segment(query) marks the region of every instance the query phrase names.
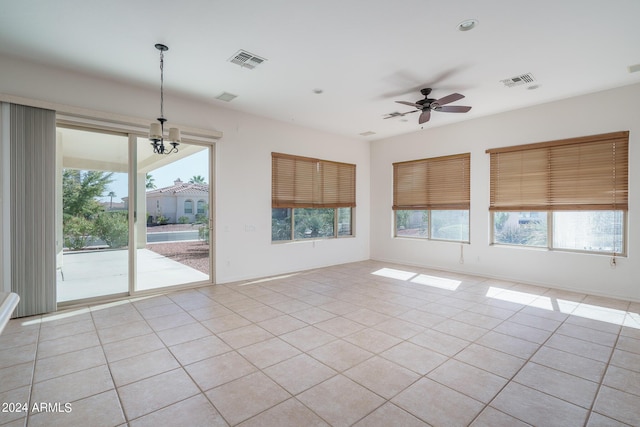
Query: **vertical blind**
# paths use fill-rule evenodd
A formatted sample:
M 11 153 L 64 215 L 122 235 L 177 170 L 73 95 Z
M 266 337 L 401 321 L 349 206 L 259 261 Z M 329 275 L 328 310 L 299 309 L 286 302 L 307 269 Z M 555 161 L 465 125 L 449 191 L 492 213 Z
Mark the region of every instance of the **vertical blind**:
M 356 207 L 356 165 L 272 152 L 272 208 L 323 208 Z
M 433 209 L 468 210 L 470 206 L 470 153 L 393 163 L 393 210 L 424 210 Z
M 532 144 L 491 149 L 487 150 L 490 155 L 490 211 L 580 210 L 628 210 L 628 131 L 612 133 Z
M 56 300 L 55 189 L 55 111 L 10 104 L 10 166 L 11 282 L 12 291 L 21 296 L 15 314 L 19 317 L 56 311 Z

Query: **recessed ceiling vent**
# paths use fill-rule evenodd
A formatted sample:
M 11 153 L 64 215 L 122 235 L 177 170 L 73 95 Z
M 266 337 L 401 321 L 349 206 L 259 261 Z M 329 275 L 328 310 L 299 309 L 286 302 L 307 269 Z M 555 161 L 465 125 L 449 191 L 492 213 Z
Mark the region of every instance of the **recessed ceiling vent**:
M 240 50 L 234 54 L 229 60 L 232 63 L 239 65 L 244 68 L 253 69 L 262 64 L 266 59 L 253 54 L 243 50 Z
M 216 97 L 216 99 L 221 100 L 226 102 L 230 102 L 231 101 L 237 97 L 238 96 L 227 92 L 223 92 L 222 94 Z
M 527 84 L 531 83 L 535 81 L 535 79 L 531 73 L 525 74 L 502 80 L 501 81 L 505 86 L 510 88 Z

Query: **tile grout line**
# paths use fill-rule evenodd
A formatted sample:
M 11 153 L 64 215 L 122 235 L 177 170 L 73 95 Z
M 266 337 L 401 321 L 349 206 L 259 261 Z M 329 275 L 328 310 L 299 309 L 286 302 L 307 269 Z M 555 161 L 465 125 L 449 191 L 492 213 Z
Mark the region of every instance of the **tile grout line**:
M 498 319 L 502 321 L 493 328 L 488 330 L 476 339 L 472 341 L 466 346 L 462 349 L 457 352 L 453 355 L 449 357 L 447 361 L 451 360 L 455 360 L 461 363 L 464 363 L 468 365 L 484 371 L 491 374 L 496 375 L 495 373 L 486 370 L 482 368 L 476 367 L 472 365 L 467 364 L 466 362 L 455 359 L 455 356 L 459 354 L 466 349 L 472 344 L 474 344 L 496 351 L 513 356 L 515 356 L 495 349 L 485 346 L 477 342 L 479 340 L 491 331 L 493 331 L 495 328 L 503 323 L 526 307 L 524 304 L 520 309 L 516 311 L 510 316 L 506 319 Z M 517 373 L 517 372 L 509 379 L 508 379 L 504 386 L 497 391 L 494 396 L 490 401 L 486 403 L 478 401 L 484 405 L 482 409 L 478 412 L 470 422 L 469 425 L 473 424 L 478 417 L 489 407 L 491 402 L 495 399 L 510 382 Z M 466 394 L 452 388 L 447 385 L 435 380 L 428 378 L 448 388 L 464 395 L 477 401 L 478 400 Z M 468 311 L 468 308 L 474 307 L 476 305 L 482 303 L 476 303 L 475 305 L 471 306 L 466 309 L 463 309 L 463 312 Z M 465 321 L 461 323 L 466 323 Z
M 148 323 L 147 319 L 137 306 L 133 302 L 129 302 L 151 330 L 154 336 L 161 342 L 164 347 L 158 350 L 164 349 L 169 352 L 176 362 L 179 367 L 143 378 L 121 386 L 122 387 L 151 378 L 155 376 L 181 369 L 193 383 L 199 391 L 199 393 L 189 396 L 156 409 L 148 413 L 143 414 L 131 420 L 129 420 L 125 413 L 127 424 L 131 421 L 137 420 L 167 408 L 178 403 L 183 402 L 196 396 L 201 395 L 209 402 L 209 400 L 205 393 L 203 392 L 197 382 L 196 382 L 171 350 L 169 345 L 166 344 L 158 334 L 158 332 L 152 325 Z M 179 307 L 197 323 L 201 325 L 201 322 L 193 317 L 188 310 L 186 310 L 172 299 L 168 296 L 173 292 L 169 292 L 164 295 L 172 302 L 163 305 L 175 304 Z M 229 424 L 212 402 L 210 402 L 220 416 Z M 200 292 L 205 298 L 212 299 L 207 295 L 203 294 Z M 119 398 L 120 399 L 119 393 L 117 391 L 118 387 L 115 388 Z M 178 292 L 190 291 L 188 290 L 179 290 Z M 197 288 L 193 290 L 199 292 Z M 124 412 L 124 407 L 120 402 Z M 168 315 L 158 316 L 163 317 Z
M 326 382 L 338 376 L 343 376 L 347 379 L 362 387 L 372 393 L 381 398 L 384 401 L 380 405 L 374 408 L 369 412 L 365 414 L 356 421 L 356 423 L 360 421 L 365 418 L 378 409 L 388 403 L 397 407 L 401 410 L 412 416 L 417 417 L 394 404 L 391 400 L 409 387 L 426 377 L 428 373 L 422 374 L 416 372 L 409 369 L 409 371 L 416 373 L 418 376 L 415 380 L 401 390 L 396 393 L 393 397 L 387 398 L 381 395 L 375 391 L 364 385 L 350 378 L 349 376 L 345 375 L 345 372 L 363 363 L 376 357 L 380 357 L 381 358 L 397 365 L 397 363 L 391 360 L 387 359 L 379 353 L 371 352 L 368 350 L 359 346 L 359 345 L 351 343 L 351 344 L 356 346 L 361 349 L 371 353 L 371 356 L 359 362 L 355 365 L 347 368 L 342 371 L 335 371 L 338 373 L 313 386 L 314 387 L 321 384 Z M 399 345 L 403 343 L 409 343 L 414 344 L 409 341 L 410 337 L 411 338 L 423 332 L 418 332 L 418 333 L 407 338 L 402 340 L 389 348 L 383 351 L 386 351 Z M 355 332 L 343 337 L 335 336 L 337 340 L 331 341 L 333 342 L 343 340 L 348 343 L 350 342 L 343 339 L 361 332 L 361 330 Z M 408 309 L 400 313 L 395 316 L 391 316 L 392 319 L 399 319 L 397 316 L 404 314 L 412 310 L 418 309 L 415 307 L 408 307 Z M 336 370 L 330 366 L 326 365 L 322 361 L 317 359 L 303 350 L 303 353 L 324 365 L 334 370 Z M 330 319 L 340 318 L 350 320 L 342 315 L 331 313 L 336 315 Z M 294 398 L 299 401 L 296 396 L 303 393 L 303 392 L 309 389 L 307 389 L 293 396 Z M 422 326 L 424 325 L 415 324 L 422 328 L 429 329 L 429 328 Z M 364 329 L 369 328 L 373 328 L 363 324 Z M 432 371 L 441 365 L 438 365 L 428 372 Z M 311 408 L 309 408 L 301 402 L 303 405 L 315 413 Z M 400 368 L 408 369 L 408 368 L 398 365 Z M 337 299 L 337 301 L 345 301 L 343 300 Z M 315 324 L 310 324 L 307 326 L 312 326 Z M 319 308 L 322 306 L 313 306 Z M 329 344 L 328 342 L 323 345 Z M 321 323 L 320 321 L 315 323 Z M 355 322 L 363 325 L 356 321 Z M 350 302 L 349 302 L 351 304 L 355 304 Z M 457 391 L 452 389 L 450 390 Z M 316 415 L 320 415 L 316 413 Z M 258 414 L 254 415 L 257 416 Z
M 251 345 L 266 341 L 266 340 L 261 341 L 239 348 L 235 348 L 218 336 L 219 335 L 211 330 L 211 333 L 232 349 L 222 354 L 227 354 L 232 352 L 236 353 L 240 357 L 256 369 L 256 371 L 248 373 L 238 378 L 236 378 L 225 383 L 219 384 L 211 389 L 212 390 L 216 388 L 248 376 L 257 372 L 259 372 L 271 381 L 273 381 L 276 385 L 284 390 L 289 396 L 288 398 L 271 406 L 244 420 L 241 420 L 238 424 L 242 423 L 260 415 L 261 414 L 291 399 L 294 399 L 320 418 L 324 420 L 320 415 L 315 413 L 312 409 L 307 407 L 304 403 L 299 401 L 296 397 L 268 375 L 260 368 L 248 359 L 238 351 L 239 349 L 251 346 Z M 228 425 L 233 426 L 224 416 L 207 395 L 206 393 L 184 367 L 183 368 L 187 374 L 196 385 L 207 400 L 214 407 L 218 413 L 225 421 Z M 238 312 L 220 303 L 222 305 L 236 314 L 251 322 L 251 324 L 260 327 L 257 323 L 243 316 Z M 270 367 L 290 359 L 297 356 L 297 354 L 279 362 L 266 367 Z M 276 338 L 289 345 L 292 345 L 281 339 L 278 335 L 272 334 Z M 301 349 L 291 346 L 302 352 L 299 354 L 307 354 Z M 247 297 L 256 301 L 257 300 L 247 295 Z M 266 303 L 265 306 L 272 307 Z M 177 362 L 182 366 L 181 362 Z M 203 324 L 202 326 L 206 328 Z M 283 316 L 285 313 L 282 313 Z
M 530 361 L 540 350 L 557 332 L 560 327 L 565 324 L 572 314 L 568 314 L 568 316 L 561 322 L 544 342 L 540 344 L 536 350 L 525 362 L 505 385 L 496 395 L 487 406 L 490 406 L 491 404 L 497 397 L 515 378 L 522 370 L 527 364 L 532 363 L 537 363 Z M 581 406 L 556 396 L 550 394 L 543 391 L 532 388 L 527 385 L 516 382 L 516 383 L 535 391 L 560 400 L 567 403 L 584 409 L 587 411 L 587 415 L 585 419 L 585 427 L 587 422 L 590 417 L 591 413 L 591 408 L 585 408 Z M 559 371 L 571 375 L 575 376 L 575 375 L 564 372 L 551 367 L 547 367 L 547 368 Z M 597 395 L 597 390 L 594 396 L 594 402 Z M 515 418 L 515 415 L 507 414 Z M 569 352 L 565 352 L 569 354 L 574 354 Z M 520 420 L 521 421 L 526 423 L 526 421 Z M 605 366 L 608 367 L 608 364 Z M 498 410 L 500 409 L 494 408 Z M 612 351 L 613 354 L 613 348 Z
M 100 335 L 98 331 L 98 328 L 95 322 L 95 318 L 90 306 L 89 307 L 89 312 L 91 317 L 92 323 L 95 329 L 100 345 L 107 369 L 108 369 L 110 378 L 113 385 L 113 389 L 117 397 L 120 408 L 121 413 L 124 419 L 126 425 L 130 424 L 129 423 L 128 415 L 124 409 L 124 405 L 117 388 L 111 367 L 106 352 L 104 348 L 104 344 Z M 128 304 L 133 305 L 130 299 L 128 299 Z
M 417 373 L 419 375 L 417 379 L 410 384 L 405 387 L 397 393 L 392 397 L 387 399 L 365 385 L 359 383 L 344 374 L 344 373 L 352 368 L 361 364 L 376 357 L 380 357 L 381 358 L 397 365 L 406 369 L 408 368 L 402 366 L 393 361 L 386 358 L 380 354 L 372 352 L 371 356 L 355 365 L 346 369 L 342 371 L 336 371 L 339 373 L 323 381 L 317 385 L 321 384 L 331 379 L 338 375 L 342 375 L 349 380 L 354 382 L 360 386 L 373 393 L 383 399 L 383 403 L 372 410 L 366 414 L 356 421 L 356 423 L 365 418 L 369 415 L 374 412 L 382 406 L 388 403 L 397 407 L 408 414 L 419 419 L 416 415 L 406 411 L 402 408 L 394 404 L 391 400 L 398 395 L 416 383 L 423 379 L 431 379 L 427 377 L 428 374 L 446 362 L 446 361 L 436 366 L 428 372 L 424 374 L 418 373 L 409 369 L 411 372 Z M 403 343 L 408 343 L 417 345 L 408 340 L 414 337 L 424 332 L 424 330 L 407 338 L 403 339 L 398 343 L 383 351 L 386 351 L 399 345 Z M 413 307 L 407 306 L 408 308 L 404 311 L 395 315 L 390 317 L 394 319 L 404 320 L 397 317 L 399 316 L 413 310 L 417 310 L 422 311 L 417 307 Z M 445 384 L 442 384 L 435 380 L 432 380 L 446 387 L 455 392 L 460 393 L 472 399 L 478 401 L 474 398 L 451 388 Z M 433 330 L 432 327 L 429 327 L 409 321 L 407 322 L 413 323 L 422 328 L 426 330 Z M 451 356 L 445 355 L 434 350 L 430 350 L 436 353 L 441 354 L 445 357 L 447 357 L 447 361 L 452 359 L 456 355 Z M 435 301 L 425 300 L 425 304 L 433 303 L 441 299 L 446 297 L 439 294 L 440 298 Z M 337 340 L 342 340 L 347 337 L 356 334 L 361 331 L 357 331 L 344 337 L 337 337 Z M 344 318 L 350 320 L 350 319 L 344 317 L 344 315 L 337 315 L 333 318 Z M 493 329 L 488 329 L 485 333 L 476 339 L 476 341 L 490 331 Z M 451 318 L 451 316 L 447 318 L 445 317 L 441 323 Z M 502 321 L 498 325 L 503 323 L 507 319 L 497 319 Z M 474 303 L 471 307 L 478 305 L 479 303 L 474 302 Z M 468 311 L 469 306 L 468 308 L 462 310 L 461 312 Z M 366 328 L 373 328 L 366 325 L 362 325 Z M 406 296 L 402 293 L 398 293 L 400 296 Z M 355 345 L 359 348 L 363 348 L 358 345 Z M 475 341 L 471 341 L 470 344 L 475 342 Z M 486 403 L 485 408 L 489 405 Z M 424 347 L 418 345 L 419 347 L 424 348 Z M 344 301 L 339 299 L 338 299 L 338 301 Z M 492 316 L 485 315 L 485 316 L 492 317 Z M 322 360 L 318 362 L 323 363 Z M 481 313 L 475 313 L 481 315 Z M 370 351 L 366 349 L 362 350 Z M 461 349 L 458 353 L 462 351 Z M 308 355 L 310 357 L 314 356 Z M 525 307 L 521 307 L 521 309 Z M 514 314 L 518 312 L 516 311 Z M 423 305 L 419 306 L 422 307 Z
M 584 424 L 584 427 L 587 427 L 589 419 L 590 419 L 593 413 L 594 407 L 603 385 L 605 378 L 610 366 L 612 358 L 617 346 L 622 330 L 622 325 L 621 325 L 617 335 L 610 352 L 609 357 L 606 363 L 595 393 L 591 403 L 587 417 Z
M 25 421 L 25 425 L 28 425 L 31 414 L 31 404 L 35 378 L 36 368 L 38 360 L 38 351 L 40 342 L 40 338 L 42 327 L 42 315 L 39 315 L 39 321 L 38 332 L 36 342 L 36 347 L 34 356 L 33 367 L 32 375 L 29 387 L 27 415 L 24 419 Z
M 338 371 L 321 361 L 317 359 L 310 354 L 306 351 L 293 345 L 294 348 L 302 352 L 299 354 L 303 354 L 309 357 L 332 370 L 336 372 L 336 374 L 306 389 L 301 391 L 295 395 L 290 393 L 289 391 L 283 388 L 291 397 L 282 402 L 277 403 L 277 404 L 265 409 L 262 411 L 254 415 L 247 419 L 248 420 L 258 416 L 263 413 L 284 402 L 290 399 L 294 399 L 321 419 L 329 424 L 331 424 L 326 420 L 319 414 L 298 399 L 297 396 L 312 388 L 341 375 L 348 379 L 348 380 L 353 381 L 352 379 L 344 375 L 344 372 L 352 368 L 350 367 L 342 371 Z M 360 386 L 364 387 L 367 390 L 373 393 L 383 399 L 383 403 L 375 408 L 370 412 L 366 414 L 362 417 L 355 422 L 357 422 L 364 418 L 376 410 L 381 406 L 387 403 L 391 403 L 390 400 L 392 399 L 387 399 L 365 386 L 356 382 Z M 237 351 L 238 349 L 233 349 L 242 357 L 254 366 L 257 370 L 268 378 L 280 387 L 282 388 L 282 386 L 272 379 L 269 375 L 264 372 L 264 370 L 258 367 L 248 360 Z M 332 312 L 329 312 L 335 316 L 327 320 L 338 318 L 341 318 L 349 320 L 351 319 L 346 318 L 342 315 L 337 314 Z M 336 339 L 324 344 L 324 345 L 341 340 L 346 337 L 339 337 L 332 334 Z M 304 322 L 306 326 L 296 329 L 296 330 L 308 327 L 315 327 L 314 323 L 310 323 Z M 366 359 L 358 363 L 359 364 L 371 359 L 377 356 L 377 353 L 372 353 L 372 355 Z M 274 366 L 285 361 L 297 356 L 297 355 L 284 360 L 268 366 L 269 367 Z M 292 345 L 282 339 L 279 335 L 275 335 L 275 338 L 279 339 L 289 345 Z M 231 310 L 236 314 L 243 317 L 240 310 L 239 312 L 232 309 Z M 262 302 L 252 297 L 247 295 L 247 297 L 257 301 L 261 303 Z M 311 306 L 322 310 L 324 309 L 320 308 L 322 304 L 319 306 Z M 247 319 L 255 325 L 258 326 L 257 323 L 249 319 Z M 263 303 L 266 306 L 273 308 L 270 304 Z M 289 315 L 292 313 L 282 313 L 282 315 Z M 349 336 L 358 333 L 359 331 L 353 333 L 348 335 Z M 418 381 L 422 377 L 418 377 L 414 383 Z M 312 350 L 318 348 L 322 345 L 319 346 L 313 348 L 309 350 Z M 250 373 L 240 378 L 243 378 L 252 373 Z M 298 301 L 301 301 L 296 298 L 292 298 Z M 298 311 L 303 311 L 306 309 L 302 309 Z M 365 329 L 368 326 L 363 325 Z M 343 301 L 338 299 L 335 301 Z M 247 346 L 244 346 L 247 347 L 254 344 L 251 344 Z M 360 345 L 356 347 L 361 348 Z M 246 420 L 244 420 L 240 422 L 245 422 Z M 321 323 L 320 321 L 315 323 Z M 218 335 L 215 332 L 214 335 Z M 398 394 L 402 392 L 401 390 Z M 407 340 L 401 341 L 403 342 Z M 363 349 L 367 351 L 369 350 Z M 216 386 L 218 387 L 222 385 Z M 354 303 L 349 303 L 352 304 Z M 321 330 L 323 329 L 318 329 Z M 234 381 L 236 380 L 231 380 Z

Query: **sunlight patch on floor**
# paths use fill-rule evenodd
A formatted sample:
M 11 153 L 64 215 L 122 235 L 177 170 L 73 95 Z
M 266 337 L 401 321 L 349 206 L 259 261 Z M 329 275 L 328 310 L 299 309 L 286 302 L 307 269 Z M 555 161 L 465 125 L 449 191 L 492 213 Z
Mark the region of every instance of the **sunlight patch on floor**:
M 237 286 L 245 286 L 250 285 L 267 282 L 277 280 L 293 277 L 299 274 L 300 273 L 291 273 L 293 274 L 288 274 L 284 275 L 269 277 L 252 281 L 240 284 Z
M 388 278 L 402 280 L 406 281 L 416 276 L 418 273 L 400 270 L 389 268 L 382 268 L 372 273 L 372 274 Z
M 53 314 L 45 315 L 41 317 L 28 320 L 21 323 L 24 326 L 34 325 L 34 324 L 51 322 L 60 320 L 88 313 L 91 311 L 88 307 L 83 307 L 83 308 L 64 311 Z
M 461 281 L 447 278 L 417 273 L 408 271 L 389 268 L 382 268 L 370 274 L 372 274 L 393 279 L 407 281 L 411 283 L 439 288 L 449 290 L 456 290 L 461 283 Z
M 462 282 L 459 280 L 455 280 L 441 277 L 422 274 L 420 274 L 409 281 L 413 283 L 449 290 L 456 290 Z
M 593 320 L 640 329 L 640 314 L 598 305 L 588 304 L 556 298 L 542 296 L 526 292 L 517 291 L 495 287 L 490 287 L 486 294 L 487 297 L 525 305 L 546 310 L 558 312 Z

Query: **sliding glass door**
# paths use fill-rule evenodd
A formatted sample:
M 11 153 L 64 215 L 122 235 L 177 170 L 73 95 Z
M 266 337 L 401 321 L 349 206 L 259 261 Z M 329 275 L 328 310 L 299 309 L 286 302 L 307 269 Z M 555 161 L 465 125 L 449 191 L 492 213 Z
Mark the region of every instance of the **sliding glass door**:
M 154 154 L 146 138 L 135 135 L 65 127 L 57 127 L 56 233 L 57 301 L 61 303 L 105 297 L 123 296 L 163 288 L 212 282 L 212 252 L 210 248 L 211 222 L 211 182 L 212 146 L 183 142 L 178 153 L 167 155 Z
M 197 282 L 209 282 L 211 277 L 210 224 L 210 156 L 210 146 L 182 143 L 179 148 L 179 152 L 168 155 L 153 154 L 146 138 L 139 137 L 137 141 L 137 180 L 136 191 L 137 195 L 136 250 L 136 290 L 140 291 Z
M 57 202 L 56 210 L 57 228 L 56 244 L 57 292 L 58 303 L 112 295 L 126 295 L 129 291 L 129 213 L 125 201 L 128 195 L 129 161 L 129 140 L 127 135 L 115 134 L 57 127 L 57 180 L 56 184 Z

